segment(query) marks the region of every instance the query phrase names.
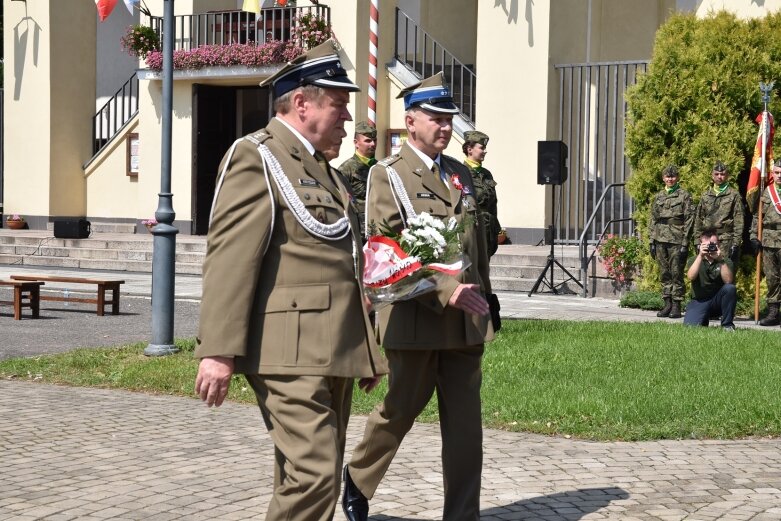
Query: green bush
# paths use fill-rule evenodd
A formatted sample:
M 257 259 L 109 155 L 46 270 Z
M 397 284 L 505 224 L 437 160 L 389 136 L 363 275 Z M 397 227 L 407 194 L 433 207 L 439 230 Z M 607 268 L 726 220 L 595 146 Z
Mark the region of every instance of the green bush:
M 772 14 L 762 19 L 742 20 L 727 12 L 717 12 L 700 19 L 691 14 L 674 14 L 657 32 L 652 59 L 647 71 L 627 93 L 628 111 L 626 150 L 633 172 L 627 187 L 637 205 L 635 218 L 641 230 L 647 230 L 651 201 L 662 186 L 660 173 L 667 164 L 678 164 L 681 176 L 681 185 L 691 193 L 696 203 L 711 183 L 710 172 L 714 161 L 721 160 L 730 168 L 732 186 L 745 185 L 758 131 L 754 118 L 763 110 L 762 95 L 758 87 L 759 82 L 781 78 L 781 13 Z M 738 275 L 740 301 L 753 301 L 753 267 L 745 266 Z M 659 289 L 658 273 L 649 255 L 645 254 L 643 262 L 643 280 L 637 285 L 643 289 Z M 780 96 L 781 82 L 777 80 L 768 109 L 774 113 L 781 110 Z M 774 144 L 778 147 L 778 132 Z

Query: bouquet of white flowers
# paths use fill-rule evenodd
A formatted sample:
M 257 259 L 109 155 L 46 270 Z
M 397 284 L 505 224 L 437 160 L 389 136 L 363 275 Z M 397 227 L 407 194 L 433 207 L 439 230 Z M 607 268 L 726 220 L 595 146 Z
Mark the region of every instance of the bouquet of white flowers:
M 464 222 L 459 224 L 452 216 L 447 223 L 424 212 L 407 220 L 408 227 L 397 234 L 385 223 L 378 227 L 373 223 L 370 227 L 370 235 L 364 248 L 365 263 L 363 278 L 367 295 L 376 308 L 389 303 L 410 299 L 435 289 L 442 277 L 458 275 L 470 265 L 469 259 L 462 253 L 459 235 L 464 229 Z

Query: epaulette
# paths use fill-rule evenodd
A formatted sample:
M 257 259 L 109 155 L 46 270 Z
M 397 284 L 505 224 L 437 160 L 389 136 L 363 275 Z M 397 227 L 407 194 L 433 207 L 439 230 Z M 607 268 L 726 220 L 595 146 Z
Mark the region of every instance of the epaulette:
M 381 160 L 377 162 L 378 165 L 387 166 L 391 165 L 392 164 L 400 159 L 400 155 L 399 154 L 395 154 Z
M 260 144 L 271 138 L 271 135 L 264 131 L 263 129 L 252 134 L 245 136 L 244 139 L 250 141 L 256 145 Z

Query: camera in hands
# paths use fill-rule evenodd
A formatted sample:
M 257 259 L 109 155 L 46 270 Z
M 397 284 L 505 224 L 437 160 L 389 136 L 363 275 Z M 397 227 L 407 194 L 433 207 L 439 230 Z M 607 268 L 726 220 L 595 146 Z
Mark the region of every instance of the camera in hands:
M 716 243 L 714 242 L 709 242 L 709 243 L 707 246 L 706 251 L 709 253 L 715 253 L 718 249 L 718 247 Z

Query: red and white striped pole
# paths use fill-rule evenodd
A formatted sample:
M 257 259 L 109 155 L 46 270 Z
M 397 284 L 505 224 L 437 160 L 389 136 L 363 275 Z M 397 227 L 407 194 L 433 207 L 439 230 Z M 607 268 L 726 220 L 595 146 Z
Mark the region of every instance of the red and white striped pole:
M 376 98 L 377 94 L 378 36 L 378 16 L 379 18 L 378 4 L 379 0 L 371 0 L 370 13 L 370 31 L 369 54 L 369 78 L 368 101 L 368 120 L 370 124 L 376 125 Z

